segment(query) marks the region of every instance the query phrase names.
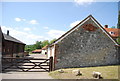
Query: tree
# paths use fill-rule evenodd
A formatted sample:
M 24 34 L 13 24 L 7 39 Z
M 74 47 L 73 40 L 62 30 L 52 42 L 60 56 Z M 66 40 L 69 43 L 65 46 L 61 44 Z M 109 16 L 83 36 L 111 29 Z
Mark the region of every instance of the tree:
M 119 9 L 118 21 L 117 28 L 119 28 L 120 30 L 120 11 Z
M 30 48 L 26 48 L 25 50 L 26 52 L 30 52 L 31 49 Z
M 116 40 L 119 45 L 120 43 L 120 35 Z
M 117 28 L 114 26 L 110 27 L 113 28 Z
M 47 46 L 45 45 L 49 45 L 49 41 L 48 40 L 44 40 L 42 43 L 42 47 Z
M 40 49 L 45 46 L 53 43 L 56 39 L 52 39 L 51 41 L 47 40 L 41 41 L 36 41 L 36 43 L 31 45 L 26 45 L 25 47 L 25 51 L 30 52 L 36 49 Z
M 36 49 L 37 48 L 33 45 L 26 45 L 25 47 L 25 51 L 30 52 Z
M 40 41 L 36 41 L 36 45 L 35 43 L 34 45 L 36 49 L 41 49 L 42 47 L 42 42 Z
M 120 30 L 120 0 L 118 3 L 118 12 L 119 10 L 118 15 L 118 21 L 117 28 L 119 28 Z
M 56 38 L 55 38 L 51 40 L 50 43 L 51 45 L 55 40 L 56 42 Z

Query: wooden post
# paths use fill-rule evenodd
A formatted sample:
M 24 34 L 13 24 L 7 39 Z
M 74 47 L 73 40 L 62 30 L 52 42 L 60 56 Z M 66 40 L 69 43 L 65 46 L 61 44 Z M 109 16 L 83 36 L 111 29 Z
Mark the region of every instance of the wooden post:
M 12 58 L 13 56 L 13 55 L 14 43 L 12 41 Z
M 49 72 L 52 71 L 53 71 L 53 57 L 51 55 L 49 62 L 50 60 L 49 65 Z

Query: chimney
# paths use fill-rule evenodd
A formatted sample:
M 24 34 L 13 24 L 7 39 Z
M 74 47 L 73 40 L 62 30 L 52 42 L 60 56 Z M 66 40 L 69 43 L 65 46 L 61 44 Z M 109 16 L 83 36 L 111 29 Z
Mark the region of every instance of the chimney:
M 108 28 L 108 25 L 105 25 L 104 28 Z
M 7 35 L 9 35 L 9 30 L 7 30 Z

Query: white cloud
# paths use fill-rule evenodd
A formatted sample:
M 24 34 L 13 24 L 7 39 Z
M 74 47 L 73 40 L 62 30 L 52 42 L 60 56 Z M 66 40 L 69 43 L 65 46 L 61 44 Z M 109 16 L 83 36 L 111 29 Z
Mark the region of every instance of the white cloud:
M 13 19 L 18 22 L 22 21 L 26 21 L 26 19 L 18 18 Z
M 17 16 L 14 20 L 18 22 L 25 21 L 30 24 L 40 24 L 36 21 L 38 20 L 27 20 L 23 18 L 19 18 Z
M 76 21 L 70 24 L 70 26 L 71 28 L 75 26 L 80 23 L 80 21 Z
M 18 18 L 13 19 L 18 22 L 22 21 L 26 21 L 30 24 L 38 24 L 37 20 L 27 20 L 23 18 L 20 18 L 16 17 Z
M 95 2 L 95 0 L 75 0 L 73 1 L 77 4 L 75 5 L 88 5 L 92 3 L 93 2 Z
M 14 28 L 3 26 L 1 26 L 3 33 L 6 33 L 7 30 L 9 30 L 11 36 L 14 37 L 19 40 L 27 44 L 33 44 L 37 41 L 40 41 L 46 39 L 42 36 L 33 34 L 34 33 L 30 33 L 23 31 L 18 30 Z
M 21 19 L 24 21 L 26 21 L 26 19 Z
M 56 30 L 49 30 L 48 34 L 49 36 L 49 37 L 53 38 L 57 38 L 64 34 L 65 32 L 66 31 Z
M 31 19 L 30 24 L 38 24 L 37 20 L 32 20 Z
M 48 27 L 44 27 L 44 29 L 50 29 Z
M 23 19 L 20 18 L 15 18 L 15 21 L 19 22 Z
M 22 30 L 27 31 L 31 31 L 31 29 L 29 28 L 25 28 Z

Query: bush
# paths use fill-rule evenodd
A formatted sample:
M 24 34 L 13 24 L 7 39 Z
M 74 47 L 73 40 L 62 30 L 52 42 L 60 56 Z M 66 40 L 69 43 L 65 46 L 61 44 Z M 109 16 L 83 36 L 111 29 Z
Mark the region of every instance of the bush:
M 116 40 L 119 45 L 120 43 L 120 38 L 119 36 Z

